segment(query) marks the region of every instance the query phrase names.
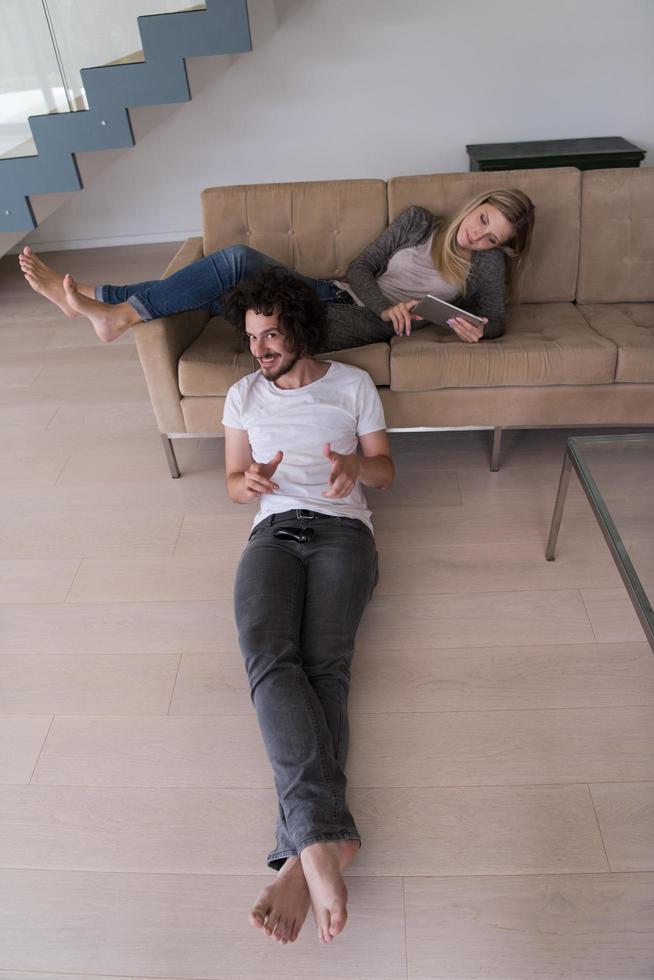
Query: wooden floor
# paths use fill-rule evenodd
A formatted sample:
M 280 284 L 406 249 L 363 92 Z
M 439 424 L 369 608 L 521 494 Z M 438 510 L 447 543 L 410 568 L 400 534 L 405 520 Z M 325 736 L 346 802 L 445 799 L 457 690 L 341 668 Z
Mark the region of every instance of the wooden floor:
M 274 798 L 238 652 L 231 606 L 232 575 L 253 514 L 226 499 L 220 441 L 196 440 L 180 445 L 181 480 L 170 480 L 134 347 L 128 337 L 107 348 L 98 343 L 84 320 L 67 320 L 25 286 L 11 257 L 0 262 L 2 305 L 0 392 L 2 639 L 0 664 L 0 979 L 147 978 L 198 980 L 419 980 L 654 978 L 654 660 L 579 487 L 572 486 L 556 563 L 545 563 L 543 555 L 566 432 L 507 433 L 501 472 L 489 473 L 487 433 L 395 435 L 398 481 L 391 492 L 370 494 L 381 560 L 381 581 L 360 630 L 352 694 L 351 803 L 365 842 L 350 872 L 351 916 L 346 933 L 328 948 L 319 947 L 310 921 L 295 947 L 280 948 L 250 930 L 244 913 L 267 875 L 263 858 L 272 843 Z M 54 255 L 54 263 L 86 280 L 132 281 L 159 274 L 175 246 L 163 245 Z M 651 499 L 651 488 L 633 486 L 634 502 Z M 646 573 L 654 583 L 654 554 Z

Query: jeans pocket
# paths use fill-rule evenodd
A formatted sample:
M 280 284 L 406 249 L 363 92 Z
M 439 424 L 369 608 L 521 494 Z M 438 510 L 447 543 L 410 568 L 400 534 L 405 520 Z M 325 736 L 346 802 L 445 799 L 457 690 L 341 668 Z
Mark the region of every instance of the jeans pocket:
M 265 524 L 265 521 L 261 521 L 252 529 L 248 538 L 248 543 L 253 540 L 256 534 L 258 534 L 263 528 Z

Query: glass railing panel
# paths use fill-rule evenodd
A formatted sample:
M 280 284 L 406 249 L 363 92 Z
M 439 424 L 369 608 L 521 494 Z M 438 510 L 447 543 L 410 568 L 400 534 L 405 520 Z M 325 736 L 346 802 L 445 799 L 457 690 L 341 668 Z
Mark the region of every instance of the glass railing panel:
M 36 151 L 28 120 L 29 116 L 88 108 L 80 74 L 81 68 L 140 61 L 143 57 L 137 19 L 141 15 L 168 13 L 205 8 L 205 4 L 196 0 L 52 0 L 0 0 L 0 158 L 33 155 Z
M 28 121 L 30 115 L 67 111 L 69 107 L 65 85 L 58 62 L 42 0 L 1 0 L 0 59 L 0 157 L 31 155 L 36 152 Z
M 205 4 L 194 0 L 87 0 L 83 4 L 77 0 L 43 0 L 48 11 L 69 96 L 74 108 L 88 108 L 80 74 L 81 68 L 143 61 L 143 54 L 137 18 L 142 15 L 158 14 L 205 8 Z

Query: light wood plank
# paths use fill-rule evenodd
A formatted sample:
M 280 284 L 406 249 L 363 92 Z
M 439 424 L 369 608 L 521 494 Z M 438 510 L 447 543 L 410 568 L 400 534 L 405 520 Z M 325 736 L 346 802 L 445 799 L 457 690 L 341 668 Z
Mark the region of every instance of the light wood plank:
M 226 547 L 232 556 L 240 554 L 245 546 L 253 523 L 254 515 L 249 507 L 236 508 L 230 513 L 208 514 L 187 514 L 184 518 L 175 549 L 175 556 L 207 556 L 213 558 L 222 554 Z
M 414 508 L 447 507 L 457 507 L 461 505 L 462 500 L 456 471 L 444 469 L 440 462 L 417 451 L 402 457 L 402 464 L 396 468 L 396 477 L 391 487 L 382 493 L 372 494 L 371 499 L 379 509 L 395 511 L 399 506 L 404 510 L 410 510 Z M 419 455 L 421 459 L 419 466 L 420 479 L 415 479 L 415 468 Z
M 127 513 L 115 511 L 104 512 L 101 508 L 95 507 L 72 520 L 50 514 L 17 517 L 0 532 L 0 556 L 7 558 L 35 559 L 40 558 L 82 558 L 100 556 L 105 559 L 113 555 L 117 559 L 135 556 L 169 556 L 173 552 L 181 525 L 180 515 L 173 513 Z
M 25 784 L 29 782 L 52 721 L 51 716 L 31 715 L 0 716 L 0 784 Z
M 406 958 L 397 937 L 403 935 L 402 881 L 398 879 L 353 879 L 350 886 L 350 916 L 345 937 L 331 946 L 327 957 L 319 947 L 314 929 L 309 921 L 289 956 L 289 950 L 253 933 L 245 914 L 268 877 L 106 874 L 61 872 L 7 871 L 0 873 L 0 888 L 13 898 L 0 924 L 0 969 L 33 971 L 180 978 L 194 980 L 283 976 L 287 977 L 350 980 L 406 980 Z
M 81 424 L 111 425 L 115 424 L 124 427 L 132 426 L 140 428 L 149 425 L 156 430 L 156 425 L 150 403 L 144 399 L 131 401 L 81 402 L 72 405 L 66 404 L 61 405 L 51 418 L 48 427 L 55 428 Z
M 223 476 L 213 469 L 204 470 L 199 467 L 179 480 L 172 480 L 168 473 L 162 474 L 161 480 L 156 484 L 145 482 L 137 484 L 126 482 L 106 485 L 92 483 L 74 486 L 36 487 L 26 489 L 7 488 L 2 495 L 6 511 L 25 519 L 41 516 L 46 508 L 55 520 L 86 513 L 111 515 L 125 513 L 135 517 L 155 514 L 159 512 L 180 514 L 180 519 L 188 514 L 215 514 L 220 508 L 239 514 L 239 520 L 245 521 L 248 516 L 253 520 L 256 508 L 245 507 L 239 508 L 228 502 Z M 157 436 L 156 454 L 158 459 L 163 453 L 160 441 Z M 96 430 L 96 444 L 104 438 L 101 431 Z M 245 544 L 247 537 L 246 533 L 241 543 Z M 153 451 L 148 449 L 144 445 L 143 452 Z M 129 447 L 125 447 L 125 453 L 130 453 Z M 186 445 L 182 439 L 182 450 Z
M 359 649 L 416 649 L 449 647 L 526 645 L 542 643 L 545 638 L 549 644 L 587 643 L 595 640 L 580 593 L 575 590 L 463 594 L 428 596 L 374 596 L 364 617 L 357 639 Z
M 177 655 L 144 656 L 117 654 L 103 655 L 93 654 L 85 657 L 56 655 L 50 656 L 27 655 L 19 656 L 0 655 L 0 712 L 7 714 L 35 712 L 53 714 L 167 714 L 179 662 Z
M 582 597 L 597 640 L 603 643 L 642 641 L 644 636 L 643 631 L 625 588 L 621 584 L 618 588 L 582 589 Z M 643 583 L 649 596 L 654 595 L 654 586 L 649 583 Z
M 5 363 L 0 366 L 0 389 L 9 389 L 26 388 L 32 385 L 43 369 L 41 365 L 18 365 Z
M 384 549 L 380 566 L 380 579 L 377 589 L 379 595 L 429 595 L 441 593 L 556 589 L 587 587 L 619 587 L 621 583 L 619 575 L 603 541 L 597 539 L 593 546 L 584 548 L 581 552 L 570 542 L 559 550 L 555 562 L 545 561 L 543 542 L 523 543 L 519 542 L 459 544 L 444 547 L 437 538 L 410 550 L 401 545 Z
M 203 556 L 179 556 L 155 558 L 95 559 L 84 560 L 68 597 L 69 603 L 98 601 L 121 602 L 129 601 L 150 602 L 185 600 L 208 601 L 228 593 L 232 587 L 242 547 L 242 540 L 233 548 L 225 551 L 218 557 L 213 559 Z
M 110 654 L 118 650 L 124 653 L 155 654 L 222 651 L 231 652 L 238 650 L 231 597 L 222 597 L 215 602 L 109 603 L 58 604 L 53 605 L 25 604 L 3 606 L 3 652 L 16 655 L 29 654 Z
M 75 560 L 38 559 L 28 560 L 5 560 L 0 560 L 0 580 L 4 585 L 0 594 L 0 603 L 40 603 L 61 602 L 65 600 L 79 567 L 79 561 Z
M 265 855 L 274 843 L 275 794 L 273 789 L 171 789 L 54 787 L 33 785 L 0 789 L 0 867 L 99 871 L 215 874 L 260 874 L 265 865 Z M 608 866 L 587 786 L 408 789 L 351 789 L 348 799 L 364 842 L 347 876 L 514 874 L 608 871 Z
M 404 546 L 408 550 L 425 545 L 426 536 L 443 546 L 501 543 L 515 542 L 519 544 L 540 543 L 544 551 L 550 524 L 554 498 L 550 491 L 544 492 L 523 490 L 487 495 L 471 501 L 464 501 L 458 508 L 434 506 L 403 511 L 399 521 L 397 509 L 384 508 L 383 493 L 366 492 L 373 511 L 373 521 L 378 547 L 382 560 L 387 548 Z M 566 514 L 574 524 L 577 533 L 587 535 L 586 540 L 597 542 L 603 540 L 585 499 L 567 500 Z M 480 474 L 480 482 L 484 487 L 484 477 Z
M 228 654 L 183 654 L 170 707 L 170 714 L 192 715 L 251 714 L 255 711 L 250 698 L 249 684 L 240 652 L 236 650 Z
M 431 875 L 558 874 L 568 872 L 600 872 L 609 870 L 587 786 L 503 787 L 375 788 L 352 788 L 349 800 L 365 844 L 352 870 L 356 874 L 398 874 L 413 876 Z
M 29 427 L 40 429 L 46 428 L 53 419 L 60 408 L 49 403 L 43 404 L 33 403 L 15 404 L 0 405 L 0 432 L 4 443 L 4 433 L 8 430 L 16 428 Z
M 61 451 L 55 451 L 43 454 L 33 455 L 28 454 L 20 455 L 0 456 L 0 487 L 41 487 L 54 485 L 68 458 L 68 453 Z
M 37 785 L 180 787 L 269 787 L 273 784 L 271 772 L 255 718 L 235 715 L 206 718 L 141 716 L 56 717 L 32 780 Z
M 654 713 L 650 707 L 640 708 L 588 708 L 540 711 L 459 712 L 436 714 L 352 715 L 349 778 L 352 786 L 411 786 L 561 783 L 649 779 L 654 766 Z
M 161 483 L 169 473 L 163 453 L 159 455 L 129 454 L 117 452 L 94 453 L 88 452 L 71 453 L 57 481 L 58 486 L 84 486 L 116 484 L 126 484 Z
M 654 704 L 654 659 L 648 644 L 589 644 L 440 649 L 359 650 L 353 661 L 351 707 L 356 713 L 423 712 L 590 707 Z M 214 681 L 222 695 L 234 684 L 234 674 L 223 675 L 218 663 L 219 675 Z M 212 691 L 210 674 L 208 681 L 205 705 L 209 703 Z M 194 668 L 195 661 L 183 665 L 185 674 Z M 196 683 L 197 699 L 202 696 Z
M 377 787 L 575 783 L 649 779 L 654 763 L 654 714 L 650 708 L 586 709 L 542 711 L 460 712 L 435 714 L 351 715 L 350 786 Z M 271 776 L 255 718 L 249 715 L 207 716 L 56 718 L 33 779 L 36 784 L 141 786 L 252 787 L 270 786 Z
M 654 871 L 654 782 L 622 783 L 594 784 L 590 787 L 611 869 L 618 872 L 633 871 Z
M 563 977 L 578 980 L 646 980 L 651 977 L 654 960 L 654 921 L 650 912 L 654 895 L 654 874 L 598 875 L 513 878 L 410 878 L 405 881 L 407 941 L 410 980 L 493 980 L 559 980 Z
M 132 358 L 121 362 L 110 362 L 105 365 L 89 363 L 85 372 L 75 372 L 60 363 L 41 368 L 37 377 L 29 387 L 0 388 L 0 405 L 50 405 L 55 410 L 64 403 L 69 403 L 72 408 L 79 403 L 105 403 L 109 400 L 136 402 L 147 399 L 147 392 L 140 363 Z

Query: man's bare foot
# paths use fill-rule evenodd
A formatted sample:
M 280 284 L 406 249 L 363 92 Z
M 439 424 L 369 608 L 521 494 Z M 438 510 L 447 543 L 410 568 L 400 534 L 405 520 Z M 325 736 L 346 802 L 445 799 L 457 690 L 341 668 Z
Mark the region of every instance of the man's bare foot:
M 82 314 L 89 319 L 99 339 L 105 343 L 111 342 L 136 323 L 140 322 L 140 318 L 135 309 L 127 302 L 113 305 L 101 302 L 86 296 L 80 292 L 72 276 L 68 273 L 63 280 L 63 286 L 67 305 L 77 314 Z
M 80 315 L 70 307 L 67 301 L 63 285 L 63 277 L 48 266 L 37 256 L 33 254 L 30 246 L 25 246 L 19 256 L 19 264 L 25 278 L 33 290 L 42 295 L 53 303 L 68 317 L 72 318 Z
M 351 841 L 317 843 L 308 846 L 302 850 L 300 857 L 310 895 L 319 938 L 322 943 L 328 943 L 344 929 L 347 919 L 347 890 L 341 874 L 353 858 L 359 847 L 358 841 Z
M 296 940 L 308 912 L 310 901 L 310 897 L 301 862 L 298 857 L 288 858 L 278 873 L 276 878 L 272 884 L 263 889 L 249 913 L 250 924 L 263 930 L 264 934 L 283 945 Z

